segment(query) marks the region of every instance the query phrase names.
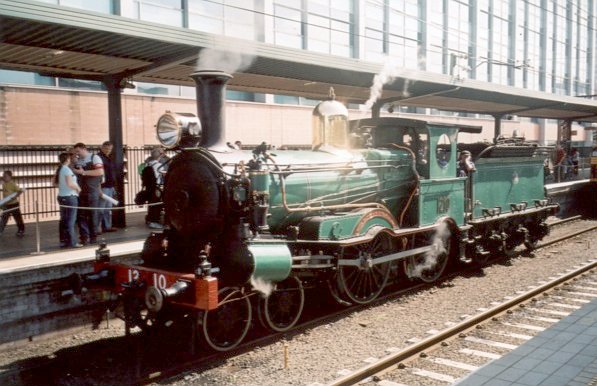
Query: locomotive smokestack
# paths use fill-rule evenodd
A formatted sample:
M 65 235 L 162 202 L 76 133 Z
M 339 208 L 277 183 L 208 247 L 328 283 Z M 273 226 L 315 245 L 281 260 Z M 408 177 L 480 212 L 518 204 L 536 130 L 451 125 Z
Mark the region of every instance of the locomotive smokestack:
M 202 133 L 200 146 L 205 147 L 218 152 L 227 152 L 231 149 L 226 145 L 225 138 L 225 121 L 224 108 L 226 84 L 232 76 L 222 71 L 207 71 L 204 70 L 195 72 L 190 75 L 196 83 L 196 91 L 198 112 L 202 128 Z

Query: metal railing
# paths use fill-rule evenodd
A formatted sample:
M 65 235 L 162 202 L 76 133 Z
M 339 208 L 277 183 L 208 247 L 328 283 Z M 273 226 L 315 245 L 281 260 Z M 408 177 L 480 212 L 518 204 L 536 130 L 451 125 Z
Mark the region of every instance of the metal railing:
M 59 208 L 57 200 L 57 189 L 54 185 L 54 177 L 58 164 L 58 155 L 73 145 L 57 145 L 55 146 L 0 146 L 0 172 L 11 169 L 15 183 L 26 190 L 19 198 L 23 219 L 27 222 L 34 221 L 38 215 L 40 221 L 59 219 Z M 128 213 L 146 209 L 140 209 L 134 204 L 133 199 L 137 192 L 141 190 L 141 178 L 138 172 L 138 165 L 144 162 L 150 155 L 152 146 L 138 147 L 124 146 L 124 202 L 121 197 L 116 198 L 126 206 Z M 99 145 L 88 145 L 88 149 L 95 154 L 99 151 Z
M 34 221 L 37 215 L 41 221 L 59 219 L 59 207 L 56 199 L 57 189 L 54 185 L 53 180 L 58 164 L 58 155 L 73 145 L 57 145 L 55 146 L 0 146 L 0 172 L 12 169 L 14 181 L 22 188 L 26 188 L 26 192 L 19 197 L 23 219 L 28 222 Z M 137 192 L 141 190 L 141 178 L 138 172 L 138 165 L 144 162 L 149 155 L 153 146 L 135 147 L 124 146 L 124 202 L 121 197 L 116 197 L 126 208 L 127 213 L 145 210 L 136 206 L 133 201 Z M 546 152 L 546 158 L 551 159 L 549 167 L 549 173 L 546 172 L 546 183 L 558 182 L 589 178 L 590 168 L 590 157 L 581 157 L 577 170 L 570 164 L 559 166 L 552 164 L 555 157 L 553 150 L 550 154 Z M 89 150 L 95 154 L 99 150 L 99 145 L 89 145 Z M 301 149 L 309 146 L 288 146 L 292 149 Z M 175 152 L 168 152 L 168 156 L 173 157 Z M 36 215 L 36 201 L 39 211 Z

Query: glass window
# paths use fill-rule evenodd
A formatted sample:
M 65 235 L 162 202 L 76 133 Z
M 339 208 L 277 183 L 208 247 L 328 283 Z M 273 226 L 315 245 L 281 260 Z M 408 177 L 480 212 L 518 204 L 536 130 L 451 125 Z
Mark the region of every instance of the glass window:
M 301 10 L 296 8 L 292 8 L 282 5 L 279 1 L 274 4 L 274 40 L 275 44 L 288 47 L 303 49 L 303 37 L 301 25 L 302 15 Z
M 163 95 L 178 96 L 180 95 L 180 86 L 175 85 L 171 85 L 151 83 L 139 82 L 135 82 L 137 92 L 140 93 L 159 95 Z
M 299 103 L 299 97 L 294 96 L 280 95 L 274 95 L 274 103 L 281 104 L 289 104 L 298 105 Z
M 226 90 L 226 99 L 229 100 L 255 102 L 264 101 L 264 94 L 258 94 L 250 92 L 237 91 L 233 90 Z
M 255 39 L 255 12 L 253 0 L 240 1 L 236 0 L 189 0 L 189 28 L 206 32 L 251 40 Z
M 127 15 L 143 20 L 168 25 L 182 27 L 182 9 L 180 0 L 133 0 L 133 15 Z
M 42 76 L 36 73 L 30 72 L 17 71 L 9 70 L 4 70 L 0 69 L 0 83 L 9 84 L 24 84 L 29 85 L 52 86 L 56 86 L 55 78 L 51 77 Z
M 84 0 L 37 0 L 43 2 L 76 8 L 91 11 L 103 13 L 112 14 L 113 12 L 113 0 L 96 0 L 92 1 Z
M 105 85 L 101 82 L 97 81 L 82 80 L 78 79 L 62 78 L 58 78 L 58 83 L 59 87 L 69 88 L 73 88 L 91 90 L 105 91 L 106 89 Z
M 446 134 L 442 134 L 439 138 L 437 143 L 436 150 L 436 159 L 439 166 L 443 168 L 447 167 L 450 161 L 451 157 L 451 142 L 449 138 Z

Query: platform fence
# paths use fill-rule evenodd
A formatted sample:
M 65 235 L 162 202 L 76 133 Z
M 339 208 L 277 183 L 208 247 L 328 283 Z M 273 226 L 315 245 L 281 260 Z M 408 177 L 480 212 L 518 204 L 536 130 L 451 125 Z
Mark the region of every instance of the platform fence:
M 59 165 L 58 155 L 73 146 L 71 145 L 57 145 L 53 146 L 0 146 L 0 171 L 11 170 L 13 174 L 13 180 L 22 188 L 27 189 L 19 198 L 21 211 L 25 222 L 36 221 L 36 202 L 38 208 L 37 215 L 40 221 L 58 220 L 59 216 L 59 206 L 56 198 L 58 189 L 54 184 L 54 176 Z M 141 178 L 138 172 L 138 165 L 144 162 L 150 155 L 153 146 L 137 147 L 124 146 L 124 202 L 120 196 L 115 198 L 126 207 L 126 212 L 134 212 L 147 210 L 134 204 L 133 200 L 136 194 L 142 187 Z M 88 145 L 88 149 L 95 154 L 99 151 L 99 145 Z M 168 156 L 173 156 L 175 152 L 167 152 Z
M 59 216 L 59 206 L 56 198 L 57 190 L 53 182 L 55 173 L 58 166 L 58 155 L 73 146 L 71 145 L 55 145 L 51 146 L 0 146 L 0 171 L 11 170 L 15 181 L 20 187 L 26 189 L 19 199 L 24 221 L 29 222 L 35 221 L 36 217 L 41 221 L 57 220 Z M 150 155 L 153 146 L 136 147 L 124 146 L 124 202 L 121 197 L 116 197 L 120 204 L 126 207 L 128 213 L 137 212 L 147 210 L 134 204 L 133 200 L 136 194 L 142 189 L 141 178 L 138 172 L 138 165 L 144 162 Z M 546 154 L 546 168 L 545 179 L 546 183 L 552 183 L 589 178 L 590 168 L 590 157 L 580 157 L 578 168 L 574 168 L 571 164 L 555 165 L 554 161 L 555 153 L 551 154 Z M 88 149 L 95 154 L 99 151 L 99 145 L 88 145 Z M 168 151 L 167 155 L 171 157 L 176 153 L 172 151 Z

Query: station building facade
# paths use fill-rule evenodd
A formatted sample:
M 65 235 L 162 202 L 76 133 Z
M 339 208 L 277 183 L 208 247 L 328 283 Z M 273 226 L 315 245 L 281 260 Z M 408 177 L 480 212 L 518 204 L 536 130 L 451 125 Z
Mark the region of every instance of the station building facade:
M 594 98 L 597 93 L 597 0 L 93 0 L 29 0 L 53 7 L 69 7 L 91 12 L 200 31 L 210 34 L 258 41 L 278 46 L 387 64 L 397 69 L 405 68 L 450 75 L 458 79 L 471 79 L 560 95 Z M 98 82 L 44 76 L 36 73 L 0 69 L 0 145 L 64 144 L 77 142 L 100 143 L 108 137 L 108 111 L 105 88 Z M 277 145 L 310 144 L 311 107 L 318 102 L 295 96 L 250 93 L 228 90 L 227 131 L 231 141 L 240 140 L 247 145 L 265 141 Z M 153 126 L 164 111 L 195 112 L 194 89 L 183 86 L 136 82 L 135 89 L 125 89 L 122 100 L 124 144 L 135 146 L 157 143 Z M 486 139 L 491 139 L 493 117 L 420 109 L 385 106 L 381 113 L 412 117 L 418 114 L 438 120 L 483 125 Z M 513 116 L 504 120 L 502 133 L 509 135 L 516 129 L 530 139 L 545 143 L 555 141 L 557 121 L 523 119 Z M 593 133 L 574 123 L 572 140 L 590 143 Z M 367 116 L 362 106 L 349 106 L 352 117 Z

